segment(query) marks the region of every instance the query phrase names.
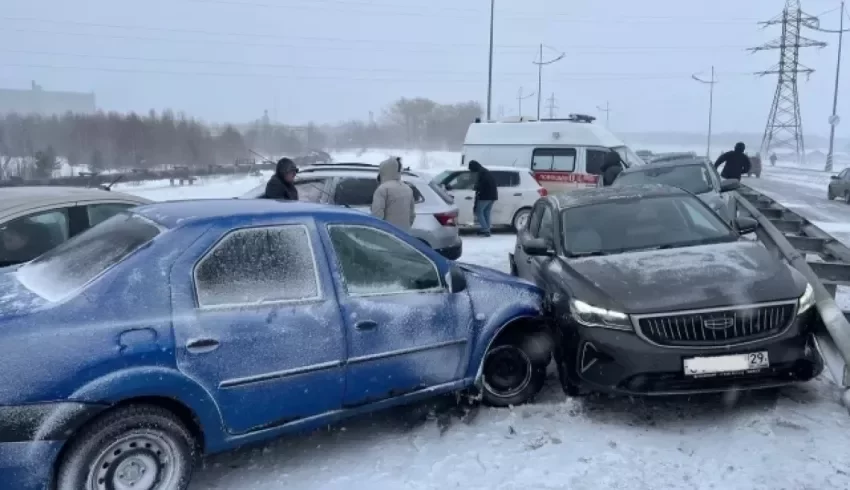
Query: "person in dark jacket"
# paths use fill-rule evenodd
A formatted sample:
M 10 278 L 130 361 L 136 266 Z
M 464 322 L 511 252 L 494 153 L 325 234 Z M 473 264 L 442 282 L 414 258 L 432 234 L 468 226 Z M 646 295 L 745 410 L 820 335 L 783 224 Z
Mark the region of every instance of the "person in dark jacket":
M 751 166 L 750 160 L 745 153 L 745 144 L 739 141 L 735 146 L 733 151 L 729 151 L 722 154 L 715 163 L 715 168 L 719 168 L 720 165 L 725 165 L 721 173 L 721 177 L 725 179 L 733 179 L 740 180 L 743 175 L 749 173 Z
M 498 188 L 494 178 L 490 172 L 478 162 L 474 160 L 469 162 L 469 170 L 476 175 L 477 179 L 475 187 L 476 192 L 474 209 L 479 223 L 480 228 L 479 235 L 484 236 L 491 236 L 491 214 L 493 205 L 498 199 Z
M 603 186 L 608 186 L 612 185 L 617 176 L 622 172 L 623 168 L 619 154 L 612 150 L 605 156 L 605 160 L 600 170 L 602 174 L 603 182 Z
M 277 162 L 275 174 L 269 180 L 266 187 L 264 198 L 271 199 L 291 201 L 297 201 L 299 197 L 297 189 L 294 184 L 294 180 L 297 173 L 297 167 L 291 159 L 287 158 L 282 158 Z

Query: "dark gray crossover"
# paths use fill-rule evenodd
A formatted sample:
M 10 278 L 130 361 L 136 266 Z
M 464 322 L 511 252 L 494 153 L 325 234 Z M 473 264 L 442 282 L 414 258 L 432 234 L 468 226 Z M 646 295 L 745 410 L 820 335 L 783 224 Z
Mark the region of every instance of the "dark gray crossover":
M 813 378 L 823 370 L 823 362 L 813 345 L 811 333 L 817 318 L 812 288 L 803 277 L 760 243 L 741 237 L 756 230 L 757 222 L 749 218 L 737 218 L 735 229 L 701 200 L 685 190 L 665 185 L 639 185 L 616 188 L 589 188 L 541 198 L 535 205 L 527 227 L 519 232 L 514 253 L 509 257 L 513 274 L 533 282 L 547 291 L 556 347 L 556 359 L 562 384 L 569 395 L 586 390 L 614 393 L 659 395 L 773 387 Z

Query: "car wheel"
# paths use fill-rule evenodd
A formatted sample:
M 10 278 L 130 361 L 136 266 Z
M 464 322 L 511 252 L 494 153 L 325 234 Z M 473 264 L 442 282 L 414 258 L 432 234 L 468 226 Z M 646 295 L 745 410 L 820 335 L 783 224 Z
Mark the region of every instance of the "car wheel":
M 835 196 L 833 194 L 831 190 L 831 188 L 828 188 L 827 194 L 827 198 L 830 202 L 831 201 L 833 200 Z
M 530 355 L 521 347 L 521 342 L 515 341 L 501 343 L 492 347 L 485 357 L 483 368 L 483 401 L 490 406 L 503 407 L 519 405 L 529 402 L 542 389 L 546 376 L 546 365 L 533 362 Z
M 850 204 L 850 191 L 845 191 L 843 196 L 845 203 Z
M 120 489 L 147 490 L 184 490 L 188 488 L 197 454 L 197 446 L 193 436 L 174 414 L 164 409 L 152 406 L 130 406 L 110 412 L 83 429 L 70 445 L 60 463 L 57 474 L 56 490 L 116 490 Z
M 517 211 L 514 216 L 512 222 L 512 226 L 514 231 L 518 231 L 524 228 L 527 224 L 531 212 L 531 208 L 524 208 Z

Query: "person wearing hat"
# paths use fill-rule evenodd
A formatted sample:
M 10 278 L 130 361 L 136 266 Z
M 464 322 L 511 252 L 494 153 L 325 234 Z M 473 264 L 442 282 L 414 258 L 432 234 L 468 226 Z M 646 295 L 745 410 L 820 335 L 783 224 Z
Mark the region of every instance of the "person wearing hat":
M 298 190 L 295 186 L 294 181 L 298 171 L 297 167 L 291 159 L 287 158 L 282 158 L 277 162 L 275 174 L 269 179 L 263 198 L 290 201 L 296 201 L 299 199 Z

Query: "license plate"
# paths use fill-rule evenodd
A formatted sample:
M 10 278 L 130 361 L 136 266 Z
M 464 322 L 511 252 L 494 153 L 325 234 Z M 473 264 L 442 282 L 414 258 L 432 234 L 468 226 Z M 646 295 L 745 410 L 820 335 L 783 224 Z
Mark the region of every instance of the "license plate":
M 705 375 L 737 373 L 760 370 L 769 367 L 769 361 L 768 352 L 764 351 L 734 355 L 689 358 L 684 360 L 684 373 L 689 376 L 701 376 Z

